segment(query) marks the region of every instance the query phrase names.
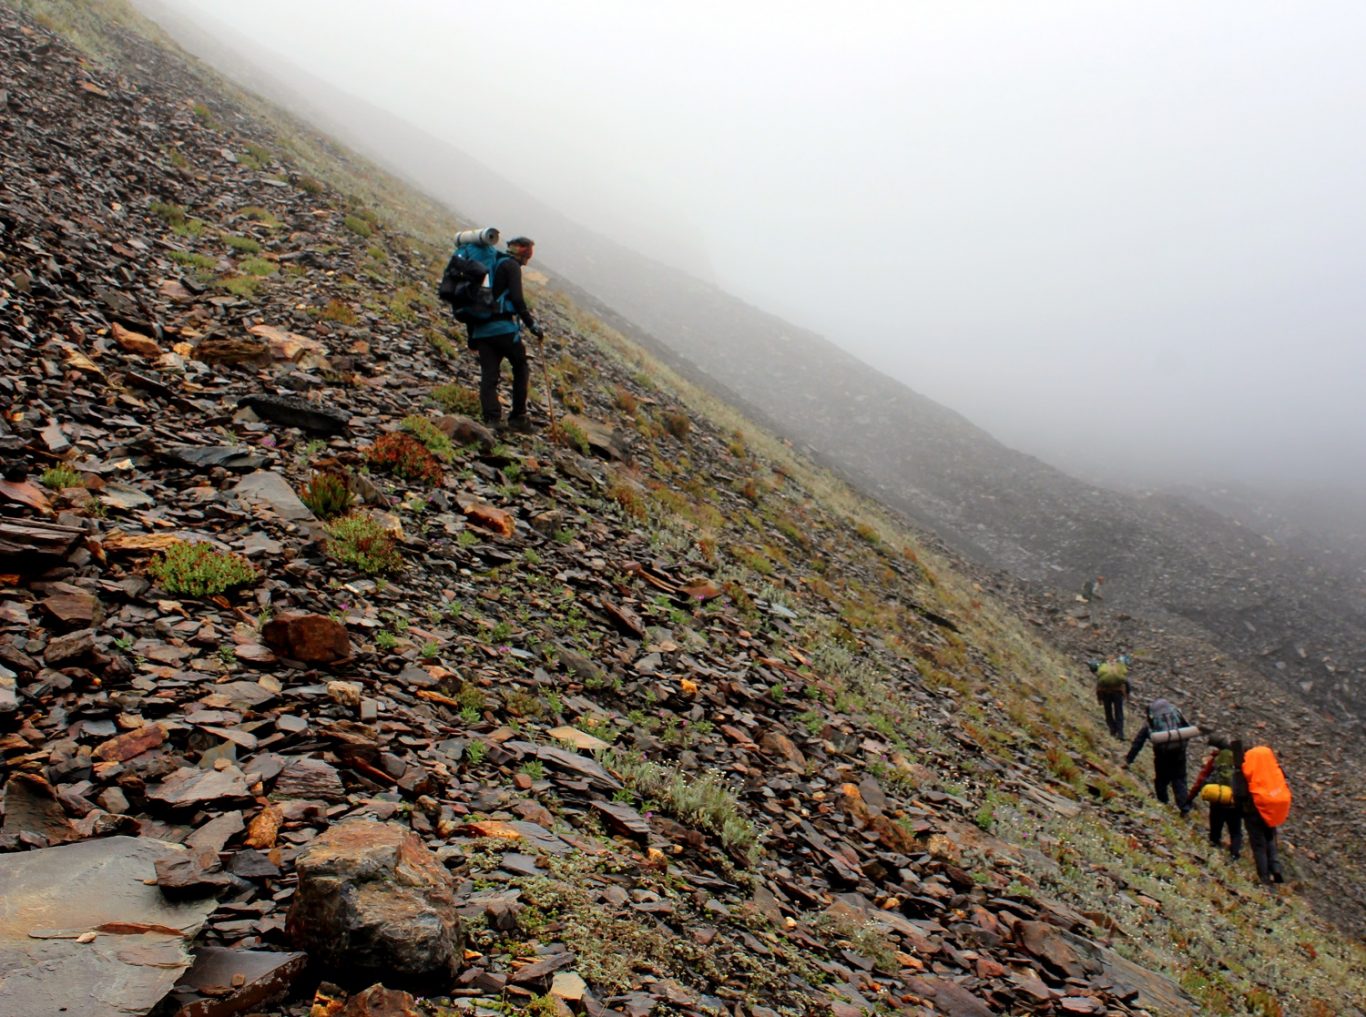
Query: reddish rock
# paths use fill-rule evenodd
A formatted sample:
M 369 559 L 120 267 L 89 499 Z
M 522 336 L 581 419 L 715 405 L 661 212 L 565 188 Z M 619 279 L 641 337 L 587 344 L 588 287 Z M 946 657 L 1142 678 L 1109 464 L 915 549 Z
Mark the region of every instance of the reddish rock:
M 123 350 L 145 357 L 155 358 L 160 356 L 163 352 L 160 346 L 150 337 L 123 327 L 117 323 L 111 325 L 111 334 L 115 341 Z
M 95 651 L 96 630 L 87 628 L 56 637 L 49 641 L 44 654 L 44 661 L 51 667 L 58 668 L 81 661 Z
M 471 524 L 485 530 L 507 537 L 512 536 L 515 531 L 515 522 L 510 513 L 482 502 L 476 502 L 464 508 L 464 512 Z
M 770 730 L 763 735 L 760 741 L 760 747 L 770 754 L 779 757 L 789 764 L 799 769 L 804 769 L 806 762 L 805 756 L 790 738 L 775 730 Z
M 1072 978 L 1082 978 L 1086 969 L 1081 958 L 1056 927 L 1043 922 L 1027 921 L 1017 925 L 1017 935 L 1025 950 L 1062 975 Z
M 351 646 L 349 636 L 344 625 L 326 616 L 315 614 L 287 614 L 274 618 L 263 627 L 262 634 L 265 644 L 279 654 L 289 659 L 311 664 L 330 664 L 351 657 Z
M 58 584 L 41 603 L 42 609 L 61 626 L 67 628 L 88 628 L 99 623 L 104 615 L 98 597 L 88 591 L 66 584 Z
M 124 762 L 164 743 L 166 739 L 166 730 L 160 724 L 148 724 L 110 739 L 96 747 L 93 754 L 99 760 L 110 762 Z
M 415 1000 L 409 993 L 398 990 L 389 989 L 380 984 L 376 984 L 350 998 L 337 1017 L 421 1017 L 421 1012 L 417 1009 Z

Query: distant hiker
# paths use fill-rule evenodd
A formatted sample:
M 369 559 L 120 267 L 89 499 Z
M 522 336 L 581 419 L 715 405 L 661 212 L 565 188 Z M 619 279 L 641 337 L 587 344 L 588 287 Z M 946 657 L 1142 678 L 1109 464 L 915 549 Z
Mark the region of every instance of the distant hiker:
M 1148 741 L 1153 743 L 1155 793 L 1160 802 L 1167 803 L 1169 786 L 1182 818 L 1192 809 L 1187 789 L 1187 771 L 1186 742 L 1200 733 L 1199 728 L 1188 723 L 1177 707 L 1164 698 L 1157 698 L 1148 706 L 1147 723 L 1137 734 L 1122 766 L 1127 769 Z
M 1256 746 L 1243 752 L 1241 742 L 1236 740 L 1233 744 L 1234 763 L 1233 786 L 1235 807 L 1240 809 L 1247 825 L 1248 838 L 1259 878 L 1264 885 L 1284 882 L 1284 877 L 1278 856 L 1277 834 L 1288 815 L 1292 798 L 1291 792 L 1272 750 L 1266 746 Z
M 508 240 L 506 253 L 496 251 L 497 230 L 464 231 L 457 236 L 457 247 L 442 283 L 442 297 L 451 301 L 455 317 L 467 325 L 470 348 L 478 352 L 480 363 L 480 403 L 484 422 L 497 428 L 502 428 L 502 409 L 497 391 L 504 359 L 512 365 L 512 408 L 506 425 L 517 431 L 532 431 L 527 412 L 529 373 L 526 349 L 520 335 L 521 324 L 536 338 L 544 336 L 524 301 L 521 269 L 531 260 L 535 242 L 523 236 Z M 485 269 L 468 289 L 461 286 L 459 280 L 447 282 L 454 265 L 475 263 Z
M 1082 591 L 1082 600 L 1089 603 L 1094 600 L 1104 600 L 1100 590 L 1104 581 L 1104 576 L 1097 576 L 1087 580 L 1084 585 Z
M 1239 859 L 1243 841 L 1243 815 L 1241 809 L 1235 805 L 1233 792 L 1234 780 L 1235 754 L 1230 742 L 1221 736 L 1214 735 L 1209 738 L 1211 751 L 1198 775 L 1187 799 L 1190 806 L 1198 796 L 1209 803 L 1209 842 L 1216 847 L 1221 845 L 1223 828 L 1227 826 L 1229 833 L 1229 848 L 1232 859 Z
M 1097 700 L 1103 707 L 1107 727 L 1113 736 L 1122 740 L 1124 736 L 1124 704 L 1131 691 L 1131 686 L 1127 676 L 1129 659 L 1126 655 L 1109 657 L 1093 669 L 1096 676 L 1095 692 Z

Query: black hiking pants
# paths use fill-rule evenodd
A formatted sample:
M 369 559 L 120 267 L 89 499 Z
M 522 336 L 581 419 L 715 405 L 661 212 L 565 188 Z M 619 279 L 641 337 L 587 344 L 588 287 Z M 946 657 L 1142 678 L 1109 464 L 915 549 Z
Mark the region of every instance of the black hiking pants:
M 1259 879 L 1262 883 L 1282 882 L 1283 878 L 1277 850 L 1277 828 L 1267 825 L 1260 815 L 1255 810 L 1246 816 L 1248 837 Z
M 1223 829 L 1226 825 L 1229 831 L 1231 856 L 1236 860 L 1240 855 L 1243 842 L 1243 817 L 1241 811 L 1234 806 L 1211 803 L 1209 813 L 1209 837 L 1211 845 L 1220 846 Z
M 1113 692 L 1103 691 L 1098 694 L 1104 710 L 1106 725 L 1113 736 L 1122 740 L 1124 736 L 1124 708 L 1125 696 L 1122 691 Z
M 1165 804 L 1169 801 L 1168 792 L 1169 787 L 1174 797 L 1175 803 L 1184 817 L 1190 810 L 1191 805 L 1187 803 L 1188 793 L 1186 772 L 1187 768 L 1185 745 L 1183 744 L 1175 748 L 1162 748 L 1154 745 L 1155 792 L 1159 801 Z
M 512 368 L 512 419 L 526 416 L 529 381 L 529 369 L 525 345 L 520 339 L 518 333 L 474 339 L 479 356 L 481 373 L 480 388 L 481 411 L 485 423 L 496 423 L 501 419 L 502 413 L 498 390 L 503 360 L 508 360 Z

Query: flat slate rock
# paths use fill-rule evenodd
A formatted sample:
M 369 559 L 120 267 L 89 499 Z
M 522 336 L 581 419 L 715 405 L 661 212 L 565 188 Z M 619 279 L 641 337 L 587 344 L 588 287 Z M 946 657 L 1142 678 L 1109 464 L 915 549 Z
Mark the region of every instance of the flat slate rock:
M 122 1017 L 149 1012 L 165 997 L 191 963 L 188 945 L 217 904 L 212 900 L 172 902 L 147 881 L 153 878 L 157 860 L 184 856 L 181 848 L 152 839 L 119 836 L 0 857 L 0 1013 L 18 1015 L 72 1014 L 81 1017 Z
M 296 427 L 309 433 L 327 436 L 342 434 L 348 430 L 350 418 L 348 414 L 321 406 L 301 398 L 266 394 L 244 396 L 238 403 L 239 407 L 250 407 L 255 414 L 262 419 L 288 427 Z

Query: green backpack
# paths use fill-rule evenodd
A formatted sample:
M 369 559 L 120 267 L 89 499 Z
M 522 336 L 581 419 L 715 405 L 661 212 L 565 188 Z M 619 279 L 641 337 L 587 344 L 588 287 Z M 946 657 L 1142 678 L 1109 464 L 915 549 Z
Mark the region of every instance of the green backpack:
M 1097 670 L 1097 688 L 1103 692 L 1112 692 L 1121 691 L 1125 688 L 1127 677 L 1127 667 L 1122 661 L 1105 661 Z

